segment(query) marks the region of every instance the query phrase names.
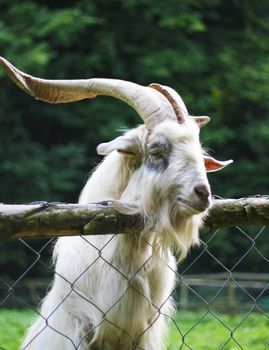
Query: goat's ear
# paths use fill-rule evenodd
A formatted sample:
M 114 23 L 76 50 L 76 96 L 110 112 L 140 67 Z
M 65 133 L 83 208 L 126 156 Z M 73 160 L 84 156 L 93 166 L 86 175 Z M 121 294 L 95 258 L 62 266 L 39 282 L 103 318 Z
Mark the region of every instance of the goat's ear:
M 121 136 L 111 141 L 106 143 L 102 143 L 97 146 L 97 152 L 99 155 L 103 155 L 105 156 L 112 152 L 112 151 L 116 150 L 121 153 L 123 153 L 130 156 L 135 156 L 137 153 L 137 148 L 135 143 L 134 140 L 128 137 L 128 138 L 124 136 Z
M 212 157 L 204 156 L 204 161 L 205 167 L 207 172 L 212 172 L 220 170 L 226 166 L 234 162 L 232 161 L 234 160 L 220 161 L 219 161 L 215 159 Z
M 205 126 L 209 123 L 210 119 L 210 117 L 206 116 L 190 116 L 198 125 L 201 128 Z

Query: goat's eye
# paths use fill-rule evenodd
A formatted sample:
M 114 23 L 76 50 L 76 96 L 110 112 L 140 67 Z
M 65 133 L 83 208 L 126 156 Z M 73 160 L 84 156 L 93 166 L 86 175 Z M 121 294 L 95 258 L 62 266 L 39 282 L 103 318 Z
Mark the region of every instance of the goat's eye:
M 159 142 L 155 142 L 149 145 L 148 150 L 148 154 L 156 158 L 164 157 L 168 157 L 171 150 L 171 147 L 169 143 L 167 142 L 163 142 L 157 141 Z
M 148 153 L 150 154 L 148 155 L 150 155 L 157 158 L 164 156 L 164 150 L 159 148 L 152 148 L 154 149 L 150 149 Z
M 163 170 L 168 167 L 168 163 L 169 155 L 171 151 L 171 147 L 169 143 L 167 142 L 162 142 L 158 141 L 157 143 L 156 141 L 150 144 L 149 145 L 147 151 L 146 163 L 149 169 L 154 170 Z
M 150 170 L 156 171 L 154 170 L 162 171 L 167 168 L 169 160 L 169 156 L 171 152 L 172 147 L 170 143 L 165 137 L 161 136 L 159 136 L 153 140 L 149 143 L 147 148 L 146 163 L 146 164 Z

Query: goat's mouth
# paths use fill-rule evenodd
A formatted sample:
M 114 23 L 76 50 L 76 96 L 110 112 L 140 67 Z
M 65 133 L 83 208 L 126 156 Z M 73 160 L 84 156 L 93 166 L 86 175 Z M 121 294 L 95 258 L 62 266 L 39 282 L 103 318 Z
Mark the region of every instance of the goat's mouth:
M 177 200 L 196 212 L 200 213 L 206 210 L 210 205 L 210 201 L 208 200 L 202 201 L 198 203 L 181 197 L 177 197 Z

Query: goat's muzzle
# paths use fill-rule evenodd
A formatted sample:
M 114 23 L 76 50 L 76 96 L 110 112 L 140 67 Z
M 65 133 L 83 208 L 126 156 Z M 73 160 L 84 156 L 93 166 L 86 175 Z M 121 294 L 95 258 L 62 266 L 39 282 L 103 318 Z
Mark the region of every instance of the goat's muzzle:
M 179 202 L 183 203 L 186 206 L 192 210 L 196 212 L 202 212 L 209 208 L 211 204 L 211 195 L 209 187 L 205 185 L 201 184 L 195 186 L 191 198 L 185 198 L 181 196 L 177 198 Z

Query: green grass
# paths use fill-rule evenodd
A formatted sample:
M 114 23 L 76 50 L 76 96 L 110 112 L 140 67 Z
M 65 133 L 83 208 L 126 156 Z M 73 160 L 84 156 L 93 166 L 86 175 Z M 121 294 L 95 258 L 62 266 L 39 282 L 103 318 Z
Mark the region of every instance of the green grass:
M 234 315 L 218 314 L 216 319 L 213 315 L 201 312 L 191 312 L 183 311 L 178 313 L 172 322 L 171 321 L 167 350 L 216 350 L 220 349 L 225 350 L 265 350 L 269 340 L 269 320 L 266 316 L 256 313 L 251 314 L 242 322 L 244 315 Z M 26 329 L 35 315 L 32 311 L 26 310 L 0 310 L 0 350 L 18 350 L 20 344 Z M 237 327 L 240 322 L 243 323 Z
M 26 310 L 7 310 L 3 309 L 5 310 L 0 310 L 0 350 L 18 350 L 24 335 L 26 328 L 30 325 L 32 320 L 35 315 L 34 311 Z
M 175 322 L 172 322 L 170 329 L 168 350 L 189 350 L 190 348 L 194 350 L 215 350 L 219 349 L 224 350 L 268 350 L 267 344 L 269 343 L 269 318 L 259 313 L 252 313 L 244 320 L 245 314 L 239 315 L 216 314 L 216 317 L 209 313 L 203 312 L 180 312 L 175 318 Z

